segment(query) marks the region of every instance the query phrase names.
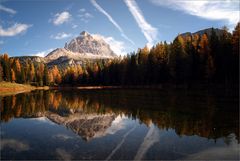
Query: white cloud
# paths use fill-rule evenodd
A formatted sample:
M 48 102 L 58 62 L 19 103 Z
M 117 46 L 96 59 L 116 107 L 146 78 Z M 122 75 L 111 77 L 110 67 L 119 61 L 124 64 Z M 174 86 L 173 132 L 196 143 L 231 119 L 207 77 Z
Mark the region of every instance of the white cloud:
M 121 54 L 122 55 L 128 54 L 127 53 L 125 50 L 125 46 L 124 42 L 115 40 L 113 37 L 104 37 L 104 39 L 110 46 L 110 47 L 114 52 L 115 53 L 119 55 Z
M 74 24 L 72 26 L 73 30 L 74 29 L 78 27 L 78 25 Z
M 51 35 L 51 38 L 58 40 L 64 39 L 72 36 L 72 34 L 68 34 L 64 32 L 60 33 L 58 33 L 58 34 L 54 36 L 55 35 Z
M 126 128 L 126 121 L 128 118 L 124 115 L 122 116 L 118 115 L 114 120 L 111 125 L 111 127 L 109 127 L 106 131 L 107 134 L 112 134 L 112 135 L 116 133 L 118 131 Z
M 116 40 L 112 37 L 106 37 L 101 35 L 95 34 L 91 35 L 96 39 L 103 39 L 106 43 L 110 45 L 110 47 L 114 52 L 115 53 L 118 55 L 123 55 L 127 54 L 126 50 L 125 50 L 126 48 L 124 42 Z
M 65 12 L 55 14 L 53 21 L 54 25 L 60 25 L 64 23 L 69 21 L 71 18 L 72 17 L 70 13 L 66 11 L 63 11 Z
M 51 49 L 43 50 L 45 51 L 38 52 L 34 54 L 30 54 L 34 56 L 44 57 L 49 53 L 54 50 L 52 47 Z
M 144 138 L 142 143 L 139 148 L 135 156 L 134 160 L 142 160 L 144 157 L 146 153 L 155 143 L 159 142 L 160 137 L 159 132 L 157 127 L 155 127 L 152 123 L 149 130 L 148 131 L 148 132 Z
M 87 12 L 85 13 L 84 13 L 83 17 L 88 18 L 93 18 L 93 15 Z
M 0 11 L 2 11 L 12 14 L 16 14 L 16 11 L 14 9 L 8 8 L 2 5 L 0 5 Z
M 222 20 L 227 21 L 228 25 L 231 27 L 235 25 L 236 25 L 239 20 L 240 16 L 239 18 L 240 13 L 239 8 L 240 3 L 239 1 L 231 0 L 219 0 L 215 1 L 199 0 L 195 1 L 183 0 L 173 0 L 163 1 L 155 0 L 151 0 L 152 3 L 159 6 L 162 6 L 170 8 L 174 10 L 179 10 L 191 15 L 197 16 L 205 19 L 214 20 Z
M 54 135 L 53 138 L 59 139 L 63 140 L 74 139 L 74 137 L 64 134 L 56 134 L 58 135 Z
M 23 24 L 19 24 L 17 23 L 12 26 L 6 29 L 3 29 L 1 25 L 0 28 L 0 36 L 14 36 L 24 32 L 30 27 L 33 25 Z
M 124 1 L 128 8 L 131 13 L 136 21 L 138 25 L 148 42 L 148 45 L 152 46 L 155 41 L 157 37 L 158 31 L 156 28 L 151 26 L 145 19 L 142 12 L 135 1 L 133 0 L 124 0 Z
M 121 36 L 133 44 L 134 44 L 134 42 L 126 36 L 122 29 L 118 24 L 112 17 L 112 16 L 107 13 L 95 0 L 91 0 L 92 5 L 100 12 L 105 15 L 112 24 L 121 32 Z
M 17 151 L 18 152 L 25 151 L 29 150 L 29 145 L 14 139 L 1 139 L 0 150 L 3 150 L 5 148 L 9 148 Z
M 87 10 L 84 8 L 79 9 L 80 12 L 85 12 Z
M 86 23 L 90 22 L 89 21 L 89 20 L 82 18 L 80 20 Z
M 35 118 L 30 118 L 30 120 L 38 121 L 38 122 L 42 123 L 46 123 L 50 125 L 57 125 L 55 123 L 51 121 L 46 117 L 39 117 Z M 51 50 L 52 50 L 52 49 L 51 48 Z M 35 56 L 36 56 L 36 55 L 35 54 Z
M 72 158 L 71 154 L 64 149 L 60 148 L 57 148 L 56 151 L 56 153 L 58 157 L 58 159 L 63 160 L 67 160 L 67 161 L 72 159 Z
M 85 9 L 80 11 L 81 13 L 77 16 L 81 18 L 81 21 L 84 21 L 85 23 L 89 22 L 90 19 L 94 17 L 93 15 L 88 12 L 87 13 Z

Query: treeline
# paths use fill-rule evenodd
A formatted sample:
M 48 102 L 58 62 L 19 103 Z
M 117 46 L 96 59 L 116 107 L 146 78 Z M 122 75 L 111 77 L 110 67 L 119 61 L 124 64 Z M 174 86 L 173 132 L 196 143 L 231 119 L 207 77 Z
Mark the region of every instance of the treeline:
M 19 61 L 19 59 L 13 58 L 9 58 L 8 54 L 4 54 L 0 56 L 0 81 L 4 81 L 22 83 L 33 84 L 31 85 L 39 86 L 50 85 L 50 80 L 53 79 L 54 70 L 49 71 L 46 65 L 42 63 L 35 63 L 30 61 L 24 62 L 25 63 Z M 54 81 L 58 82 L 58 76 L 54 75 L 55 77 Z
M 41 63 L 32 64 L 34 63 L 29 61 L 21 64 L 18 59 L 10 58 L 5 54 L 0 57 L 0 80 L 34 84 L 39 86 L 48 85 L 147 85 L 172 84 L 182 84 L 186 85 L 199 84 L 239 84 L 239 46 L 240 24 L 239 22 L 231 35 L 225 27 L 219 34 L 213 28 L 210 33 L 180 35 L 171 43 L 161 42 L 149 49 L 145 47 L 122 58 L 105 61 L 102 60 L 90 63 L 83 66 L 70 66 L 64 69 L 60 69 L 56 66 L 54 66 L 49 69 L 45 64 Z
M 145 47 L 120 59 L 112 60 L 112 62 L 97 62 L 87 67 L 83 70 L 78 68 L 70 69 L 67 75 L 63 79 L 64 83 L 78 85 L 156 85 L 169 83 L 172 84 L 183 84 L 187 85 L 196 84 L 226 84 L 235 85 L 239 83 L 239 45 L 240 25 L 239 22 L 232 34 L 227 31 L 227 28 L 223 28 L 219 34 L 213 28 L 210 33 L 187 35 L 179 35 L 172 43 L 168 44 L 165 42 L 161 42 L 149 49 Z

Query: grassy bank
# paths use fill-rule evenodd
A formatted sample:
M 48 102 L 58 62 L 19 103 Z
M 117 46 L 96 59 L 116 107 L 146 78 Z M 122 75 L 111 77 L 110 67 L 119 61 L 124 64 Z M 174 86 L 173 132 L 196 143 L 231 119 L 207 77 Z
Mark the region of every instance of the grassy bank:
M 40 89 L 48 89 L 50 88 L 46 86 L 44 87 L 37 87 L 26 84 L 22 84 L 7 82 L 0 82 L 0 96 L 10 95 L 19 93 L 26 92 L 33 90 Z

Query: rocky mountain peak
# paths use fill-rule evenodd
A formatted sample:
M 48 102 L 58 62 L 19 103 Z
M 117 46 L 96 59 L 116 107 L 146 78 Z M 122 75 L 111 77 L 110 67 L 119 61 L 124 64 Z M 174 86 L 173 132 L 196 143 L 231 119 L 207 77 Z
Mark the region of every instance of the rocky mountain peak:
M 97 35 L 92 35 L 86 31 L 82 31 L 79 36 L 76 37 L 72 39 L 69 43 L 65 43 L 64 48 L 58 48 L 49 53 L 45 58 L 44 58 L 48 64 L 56 65 L 61 64 L 65 62 L 69 65 L 78 64 L 82 64 L 83 60 L 90 59 L 94 60 L 99 59 L 112 59 L 116 57 L 116 54 L 111 50 L 110 45 L 105 42 L 104 38 L 100 35 L 96 36 Z
M 91 34 L 87 33 L 89 32 L 83 31 L 79 34 L 82 36 L 89 36 Z
M 113 57 L 116 56 L 114 52 L 113 52 L 108 44 L 101 38 L 96 38 L 87 32 L 86 31 L 82 31 L 79 36 L 71 40 L 70 42 L 65 44 L 65 49 L 75 53 L 84 54 L 89 54 L 101 56 L 109 56 Z

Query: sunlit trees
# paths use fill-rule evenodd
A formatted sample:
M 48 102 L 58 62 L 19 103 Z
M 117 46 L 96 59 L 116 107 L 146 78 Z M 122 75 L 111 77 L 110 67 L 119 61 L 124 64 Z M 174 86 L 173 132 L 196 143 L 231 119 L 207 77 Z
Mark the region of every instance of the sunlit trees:
M 22 83 L 26 83 L 26 75 L 24 66 L 21 66 L 21 70 L 20 81 L 18 82 Z
M 14 64 L 16 72 L 20 72 L 21 70 L 21 65 L 19 61 L 19 59 L 15 59 L 14 62 Z
M 49 80 L 48 69 L 48 68 L 45 64 L 43 74 L 43 84 L 48 86 L 50 82 Z
M 187 57 L 186 53 L 184 49 L 184 41 L 182 37 L 180 36 L 178 36 L 173 42 L 172 46 L 171 47 L 170 63 L 170 67 L 171 75 L 176 82 L 177 83 L 184 83 L 186 80 L 187 63 L 186 61 Z
M 167 73 L 168 71 L 167 66 L 169 55 L 169 48 L 166 42 L 162 43 L 162 41 L 155 46 L 152 47 L 148 56 L 147 73 L 147 77 L 149 84 L 155 84 L 162 83 L 169 78 Z
M 15 71 L 12 69 L 11 70 L 11 81 L 14 82 L 16 81 Z
M 49 84 L 51 85 L 54 84 L 54 80 L 53 75 L 51 70 L 49 70 L 48 73 Z
M 172 43 L 160 42 L 150 48 L 146 46 L 124 56 L 113 59 L 93 60 L 85 60 L 78 64 L 66 66 L 57 65 L 49 66 L 41 62 L 31 62 L 31 60 L 23 61 L 22 59 L 13 57 L 9 58 L 7 54 L 0 55 L 0 80 L 9 81 L 15 81 L 19 83 L 29 83 L 40 86 L 47 85 L 74 85 L 72 86 L 84 85 L 154 85 L 175 84 L 191 86 L 191 85 L 228 84 L 234 84 L 238 83 L 239 77 L 239 45 L 240 25 L 239 22 L 231 35 L 225 26 L 222 30 L 208 29 L 205 33 L 201 32 L 192 34 L 181 34 L 176 37 Z
M 35 68 L 33 63 L 31 63 L 30 68 L 30 81 L 33 82 L 35 81 Z
M 14 71 L 14 75 L 17 75 L 15 77 L 17 78 L 17 82 L 20 83 L 24 83 L 23 77 L 24 77 L 21 72 L 21 65 L 19 59 L 12 59 L 13 64 L 12 62 L 13 66 L 12 64 L 13 67 L 13 71 L 10 72 L 13 73 Z
M 77 79 L 77 80 L 80 84 L 83 77 L 83 73 L 84 73 L 82 66 L 81 68 L 81 65 L 77 65 L 76 69 L 77 67 L 76 71 L 78 76 Z
M 133 56 L 131 55 L 132 62 L 131 63 L 135 69 L 133 69 L 136 74 L 136 75 L 133 82 L 131 83 L 134 84 L 135 84 L 137 80 L 140 84 L 146 83 L 147 80 L 143 78 L 146 78 L 147 76 L 147 68 L 148 58 L 150 50 L 146 45 L 144 48 L 138 50 L 137 54 L 135 55 L 137 56 Z M 134 64 L 134 61 L 135 61 L 137 66 L 135 68 Z M 135 60 L 132 59 L 136 59 L 136 62 Z
M 39 86 L 43 86 L 44 85 L 43 82 L 44 69 L 44 65 L 45 64 L 42 63 L 38 64 L 36 71 L 36 75 L 37 85 Z

